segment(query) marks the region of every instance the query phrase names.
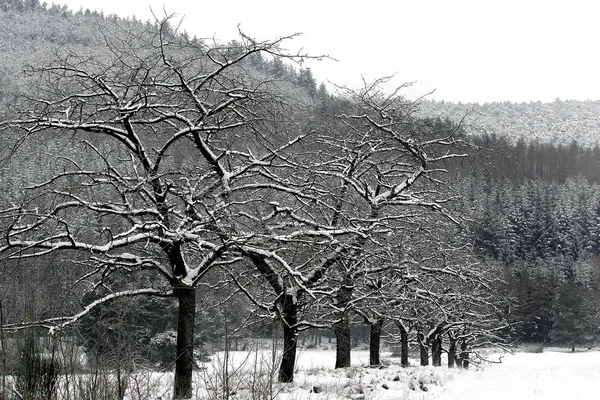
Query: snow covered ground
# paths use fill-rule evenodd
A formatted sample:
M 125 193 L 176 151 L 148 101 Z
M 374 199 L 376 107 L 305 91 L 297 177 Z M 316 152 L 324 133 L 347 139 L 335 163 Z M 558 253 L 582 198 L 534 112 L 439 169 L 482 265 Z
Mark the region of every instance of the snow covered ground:
M 368 351 L 352 351 L 352 368 L 334 370 L 335 350 L 302 350 L 299 355 L 295 380 L 290 384 L 271 384 L 277 375 L 277 359 L 274 365 L 271 353 L 267 351 L 255 352 L 231 351 L 227 362 L 229 366 L 229 376 L 225 379 L 225 359 L 223 353 L 213 356 L 212 362 L 205 364 L 203 370 L 196 373 L 194 400 L 205 399 L 221 399 L 229 397 L 223 392 L 223 383 L 227 378 L 230 398 L 241 399 L 319 400 L 355 399 L 392 400 L 426 400 L 442 393 L 444 386 L 463 372 L 454 369 L 427 367 L 416 367 L 402 368 L 399 364 L 399 359 L 391 358 L 389 353 L 382 354 L 387 364 L 385 368 L 368 368 Z M 145 378 L 141 393 L 152 393 L 151 399 L 171 399 L 172 373 L 164 373 Z M 133 394 L 125 397 L 132 400 L 139 400 L 142 396 Z
M 497 355 L 488 357 L 497 361 L 501 357 L 501 363 L 482 364 L 467 371 L 453 369 L 415 366 L 401 369 L 398 360 L 391 358 L 389 354 L 383 354 L 389 364 L 383 369 L 364 368 L 368 361 L 368 352 L 353 351 L 353 368 L 342 370 L 333 370 L 334 351 L 301 351 L 298 362 L 298 371 L 294 384 L 279 388 L 278 398 L 284 400 L 349 399 L 462 400 L 504 400 L 508 399 L 583 400 L 598 398 L 598 387 L 600 383 L 600 351 L 580 351 L 573 353 L 567 350 L 548 349 L 542 353 L 522 353 Z
M 381 354 L 387 367 L 380 369 L 367 368 L 369 356 L 368 351 L 352 351 L 352 368 L 344 370 L 334 370 L 335 351 L 306 351 L 299 354 L 298 369 L 293 387 L 287 388 L 286 393 L 282 393 L 281 400 L 330 399 L 405 399 L 409 400 L 424 399 L 441 392 L 443 386 L 457 375 L 460 371 L 445 368 L 423 367 L 417 367 L 401 368 L 399 359 L 391 358 L 389 353 Z M 411 360 L 412 365 L 417 365 L 417 360 Z M 320 392 L 315 394 L 315 388 L 319 388 Z
M 446 385 L 436 398 L 446 400 L 504 400 L 508 399 L 583 400 L 598 398 L 600 381 L 600 352 L 596 351 L 574 352 L 557 349 L 548 349 L 542 353 L 519 353 L 503 356 L 501 364 L 489 365 L 478 371 L 471 371 L 461 374 L 454 380 Z
M 500 363 L 477 365 L 467 371 L 442 367 L 417 367 L 417 360 L 411 360 L 413 367 L 401 368 L 398 360 L 387 353 L 382 354 L 385 364 L 384 368 L 368 368 L 368 351 L 352 351 L 352 368 L 334 370 L 335 350 L 302 350 L 299 354 L 295 382 L 286 385 L 275 383 L 277 371 L 277 354 L 274 359 L 269 351 L 243 352 L 230 352 L 227 361 L 222 353 L 218 354 L 195 375 L 195 388 L 194 399 L 225 399 L 336 400 L 340 399 L 375 400 L 505 400 L 534 399 L 553 400 L 585 400 L 598 398 L 598 387 L 600 383 L 600 352 L 595 350 L 574 352 L 557 349 L 547 349 L 542 353 L 530 353 L 502 354 Z M 139 371 L 129 377 L 126 400 L 170 400 L 174 374 Z M 83 375 L 78 385 L 90 379 Z M 63 392 L 58 398 L 72 398 Z M 498 361 L 498 354 L 488 356 Z M 223 393 L 223 387 L 227 387 L 229 392 Z

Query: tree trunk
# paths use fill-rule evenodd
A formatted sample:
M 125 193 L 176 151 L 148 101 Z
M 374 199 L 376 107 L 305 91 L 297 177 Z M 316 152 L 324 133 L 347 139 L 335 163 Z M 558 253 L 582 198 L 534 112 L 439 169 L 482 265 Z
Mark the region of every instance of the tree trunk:
M 282 284 L 280 277 L 269 264 L 264 255 L 253 253 L 245 253 L 253 263 L 258 271 L 264 276 L 278 296 L 275 305 L 280 314 L 279 317 L 282 324 L 283 332 L 283 353 L 279 369 L 278 380 L 283 383 L 293 383 L 296 358 L 298 326 L 298 314 L 300 307 L 295 296 L 288 292 L 289 288 Z
M 409 366 L 408 355 L 408 332 L 400 323 L 401 347 L 401 366 L 403 367 L 407 367 Z
M 381 333 L 384 321 L 383 317 L 379 319 L 373 323 L 370 323 L 370 336 L 369 340 L 370 346 L 370 366 L 380 366 L 381 363 L 380 358 L 380 353 Z
M 279 372 L 278 381 L 284 383 L 293 383 L 297 349 L 297 336 L 298 330 L 297 326 L 298 318 L 298 305 L 293 296 L 288 294 L 281 296 L 281 302 L 283 333 L 283 352 Z
M 174 390 L 174 399 L 188 399 L 192 397 L 192 377 L 195 364 L 194 357 L 194 338 L 195 310 L 196 305 L 194 288 L 184 287 L 174 288 L 174 293 L 178 300 L 179 306 L 178 313 L 177 336 L 177 349 L 175 367 Z
M 453 368 L 455 367 L 456 357 L 456 339 L 451 336 L 453 335 L 449 334 L 448 335 L 449 340 L 448 355 L 448 368 Z
M 461 345 L 461 353 L 460 357 L 461 363 L 462 368 L 467 369 L 468 369 L 469 365 L 469 354 L 467 350 L 467 344 L 464 340 Z
M 433 338 L 432 343 L 432 365 L 437 367 L 441 366 L 442 360 L 441 362 L 442 356 L 442 341 L 440 333 L 436 333 Z
M 336 306 L 342 310 L 339 321 L 333 324 L 333 330 L 336 337 L 336 359 L 335 368 L 345 368 L 351 366 L 351 335 L 349 319 L 349 313 L 346 308 L 352 299 L 353 289 L 353 281 L 351 275 L 345 275 L 342 283 L 336 295 Z
M 420 353 L 420 364 L 421 366 L 425 366 L 429 365 L 429 359 L 428 348 L 429 344 L 427 340 L 426 342 L 424 336 L 420 331 L 418 334 L 418 341 Z
M 335 368 L 345 368 L 351 366 L 351 334 L 349 322 L 346 315 L 340 321 L 334 324 L 333 329 L 336 339 L 336 359 Z

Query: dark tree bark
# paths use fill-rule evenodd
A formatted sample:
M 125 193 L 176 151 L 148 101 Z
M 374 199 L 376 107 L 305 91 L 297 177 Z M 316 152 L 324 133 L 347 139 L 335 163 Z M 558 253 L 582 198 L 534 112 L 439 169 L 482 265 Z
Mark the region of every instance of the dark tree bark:
M 280 301 L 281 311 L 281 316 L 283 328 L 283 352 L 279 372 L 278 381 L 284 383 L 293 383 L 297 349 L 297 336 L 298 330 L 297 326 L 298 318 L 298 305 L 293 296 L 288 294 L 282 296 Z
M 462 368 L 467 369 L 468 369 L 469 365 L 469 356 L 468 347 L 466 341 L 462 341 L 461 345 L 460 364 Z
M 401 366 L 403 367 L 407 367 L 409 366 L 408 355 L 408 332 L 402 324 L 399 324 L 400 333 L 401 337 Z
M 370 366 L 381 366 L 380 354 L 381 334 L 384 321 L 384 318 L 378 318 L 374 323 L 370 323 L 370 336 L 369 340 L 370 346 Z
M 441 366 L 442 360 L 442 341 L 441 336 L 439 333 L 435 333 L 435 334 L 432 339 L 431 344 L 432 342 L 432 365 L 437 367 Z
M 346 315 L 341 320 L 333 325 L 333 329 L 336 339 L 336 359 L 335 368 L 346 368 L 351 366 L 351 334 L 349 322 Z
M 338 308 L 342 310 L 339 321 L 333 324 L 333 329 L 336 339 L 336 359 L 335 368 L 346 368 L 351 366 L 351 336 L 349 316 L 349 311 L 346 309 L 351 301 L 354 287 L 353 284 L 353 279 L 350 275 L 346 275 L 336 295 L 336 304 Z
M 247 255 L 261 274 L 267 279 L 273 290 L 278 296 L 274 305 L 279 312 L 279 317 L 282 324 L 283 332 L 283 352 L 281 362 L 279 368 L 278 381 L 284 383 L 293 383 L 297 349 L 298 323 L 298 317 L 300 306 L 296 296 L 301 296 L 303 292 L 298 292 L 295 297 L 289 293 L 287 288 L 283 285 L 275 269 L 270 266 L 264 255 L 248 252 Z
M 179 305 L 177 331 L 177 349 L 175 367 L 174 390 L 174 399 L 187 399 L 192 397 L 192 377 L 195 364 L 194 357 L 194 339 L 195 307 L 196 303 L 195 298 L 195 289 L 187 287 L 178 287 L 174 289 L 174 293 L 178 300 Z
M 449 341 L 448 354 L 448 368 L 453 368 L 455 367 L 456 359 L 456 344 L 457 340 L 449 333 L 448 334 Z
M 279 370 L 279 374 L 278 381 L 284 383 L 289 383 L 293 382 L 297 348 L 297 333 L 295 327 L 289 327 L 284 322 L 283 331 L 283 351 L 282 358 Z
M 429 342 L 428 340 L 426 341 L 424 336 L 422 332 L 418 332 L 418 341 L 420 353 L 420 364 L 421 366 L 425 366 L 429 365 L 429 357 L 428 350 Z

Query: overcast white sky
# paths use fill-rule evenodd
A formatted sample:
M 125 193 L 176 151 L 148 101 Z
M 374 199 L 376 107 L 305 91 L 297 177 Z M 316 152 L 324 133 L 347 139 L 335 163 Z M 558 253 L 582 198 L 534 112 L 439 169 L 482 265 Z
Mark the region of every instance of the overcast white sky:
M 327 81 L 356 88 L 361 85 L 362 77 L 369 81 L 379 77 L 395 74 L 395 83 L 416 82 L 407 96 L 414 97 L 436 90 L 429 98 L 441 100 L 471 102 L 506 101 L 551 101 L 555 99 L 600 100 L 600 2 L 593 0 L 301 0 L 294 1 L 279 0 L 54 0 L 75 11 L 88 8 L 125 16 L 135 15 L 142 20 L 151 19 L 150 7 L 159 15 L 164 15 L 163 8 L 183 19 L 182 28 L 192 35 L 227 40 L 233 38 L 239 25 L 247 35 L 264 40 L 299 32 L 304 34 L 289 44 L 291 51 L 300 48 L 313 55 L 330 55 L 335 60 L 308 63 L 318 81 Z

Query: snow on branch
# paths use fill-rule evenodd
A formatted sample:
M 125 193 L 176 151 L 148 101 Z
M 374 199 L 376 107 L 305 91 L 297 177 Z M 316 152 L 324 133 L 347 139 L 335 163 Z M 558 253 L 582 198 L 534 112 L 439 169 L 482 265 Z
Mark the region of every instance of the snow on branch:
M 162 290 L 150 288 L 144 288 L 142 289 L 128 290 L 112 293 L 94 301 L 85 306 L 82 311 L 74 315 L 50 318 L 31 322 L 25 322 L 3 325 L 2 328 L 9 331 L 16 331 L 33 327 L 42 327 L 48 330 L 51 335 L 72 325 L 88 314 L 93 309 L 103 304 L 119 298 L 144 295 L 149 296 L 169 297 L 173 295 L 173 290 Z

